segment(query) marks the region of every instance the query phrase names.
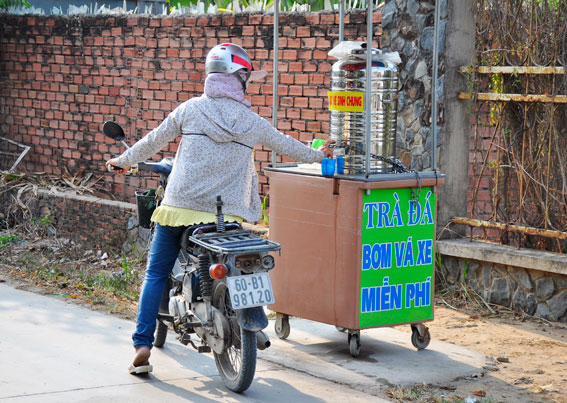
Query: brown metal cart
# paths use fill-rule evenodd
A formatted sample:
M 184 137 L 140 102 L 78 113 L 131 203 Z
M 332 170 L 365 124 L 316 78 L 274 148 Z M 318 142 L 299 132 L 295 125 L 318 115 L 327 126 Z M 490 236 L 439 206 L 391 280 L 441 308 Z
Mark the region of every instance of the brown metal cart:
M 289 316 L 296 316 L 336 326 L 340 331 L 347 331 L 351 355 L 357 357 L 360 351 L 360 329 L 408 324 L 412 327 L 412 344 L 419 349 L 426 348 L 430 340 L 428 329 L 423 323 L 433 319 L 434 266 L 436 187 L 444 182 L 444 177 L 436 170 L 438 46 L 440 3 L 435 1 L 435 31 L 434 36 L 431 114 L 433 139 L 431 150 L 432 172 L 390 174 L 384 163 L 392 163 L 397 134 L 395 111 L 397 106 L 397 72 L 388 65 L 376 63 L 374 49 L 364 52 L 365 65 L 332 68 L 330 99 L 336 100 L 350 97 L 359 101 L 354 109 L 341 109 L 342 103 L 337 102 L 337 111 L 350 111 L 355 114 L 345 118 L 339 113 L 331 123 L 331 134 L 339 138 L 343 129 L 350 131 L 351 153 L 345 156 L 345 174 L 323 177 L 320 170 L 295 164 L 276 164 L 276 155 L 272 152 L 272 168 L 266 169 L 270 182 L 270 238 L 281 244 L 281 256 L 276 257 L 276 269 L 271 274 L 276 303 L 268 308 L 276 311 L 275 333 L 284 340 L 290 333 Z M 273 124 L 277 128 L 278 72 L 279 0 L 275 0 L 274 17 Z M 367 45 L 372 43 L 374 2 L 367 2 Z M 345 0 L 340 0 L 339 42 L 343 42 Z M 347 78 L 347 73 L 364 67 L 364 75 Z
M 422 324 L 433 319 L 434 246 L 435 232 L 435 186 L 443 184 L 444 176 L 432 173 L 421 173 L 418 179 L 415 173 L 382 175 L 377 179 L 368 181 L 344 178 L 330 178 L 300 167 L 271 168 L 267 173 L 270 179 L 270 238 L 281 244 L 282 254 L 276 257 L 276 269 L 271 274 L 276 303 L 269 308 L 277 313 L 275 329 L 278 336 L 284 340 L 290 334 L 289 315 L 337 326 L 338 330 L 347 331 L 351 355 L 357 357 L 360 351 L 360 330 L 366 328 L 412 324 L 412 342 L 418 350 L 428 346 L 430 338 L 428 329 Z

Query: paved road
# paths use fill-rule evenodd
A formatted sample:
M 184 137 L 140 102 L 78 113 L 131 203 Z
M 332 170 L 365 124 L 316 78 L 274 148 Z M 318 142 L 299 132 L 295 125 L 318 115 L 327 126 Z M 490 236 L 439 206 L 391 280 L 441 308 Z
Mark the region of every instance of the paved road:
M 426 382 L 442 383 L 478 372 L 485 363 L 485 357 L 471 351 L 434 340 L 428 349 L 417 352 L 411 346 L 409 334 L 390 328 L 362 330 L 362 352 L 357 360 L 350 356 L 345 334 L 337 332 L 334 327 L 300 319 L 292 319 L 290 339 L 282 342 L 274 335 L 272 322 L 267 330 L 272 339 L 272 347 L 260 352 L 255 379 L 250 389 L 241 395 L 228 391 L 218 376 L 212 355 L 198 353 L 177 343 L 171 333 L 164 349 L 154 349 L 151 361 L 155 371 L 147 377 L 136 377 L 128 374 L 126 369 L 132 356 L 130 336 L 134 326 L 133 322 L 95 312 L 59 299 L 15 289 L 0 282 L 0 402 L 169 402 L 185 401 L 200 402 L 325 402 L 338 401 L 361 402 L 383 402 L 384 390 L 388 384 L 408 384 Z

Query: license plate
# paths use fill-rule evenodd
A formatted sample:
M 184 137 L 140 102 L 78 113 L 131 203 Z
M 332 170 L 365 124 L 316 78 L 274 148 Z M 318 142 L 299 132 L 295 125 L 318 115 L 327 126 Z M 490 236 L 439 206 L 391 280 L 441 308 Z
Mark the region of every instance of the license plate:
M 230 277 L 226 278 L 233 309 L 240 309 L 273 304 L 275 301 L 270 279 L 269 274 L 265 272 L 254 274 Z

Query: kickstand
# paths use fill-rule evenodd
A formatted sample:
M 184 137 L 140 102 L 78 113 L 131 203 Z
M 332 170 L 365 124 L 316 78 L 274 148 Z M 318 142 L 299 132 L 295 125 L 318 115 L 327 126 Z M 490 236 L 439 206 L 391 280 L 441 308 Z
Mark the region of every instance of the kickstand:
M 204 345 L 197 346 L 193 341 L 188 333 L 183 333 L 183 335 L 179 337 L 179 341 L 184 345 L 186 345 L 190 343 L 192 347 L 200 353 L 206 353 L 211 352 L 211 348 L 209 346 L 202 344 Z

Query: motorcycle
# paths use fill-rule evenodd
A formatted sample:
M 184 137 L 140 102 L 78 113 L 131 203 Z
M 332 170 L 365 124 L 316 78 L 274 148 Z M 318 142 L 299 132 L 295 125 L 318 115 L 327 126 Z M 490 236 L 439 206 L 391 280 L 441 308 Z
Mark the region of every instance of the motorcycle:
M 178 340 L 185 345 L 191 344 L 200 354 L 212 351 L 217 369 L 224 384 L 232 391 L 240 393 L 248 389 L 254 378 L 258 348 L 262 350 L 270 346 L 270 340 L 262 330 L 267 327 L 268 321 L 263 306 L 275 303 L 269 273 L 274 267 L 274 259 L 270 252 L 280 251 L 279 244 L 256 235 L 236 223 L 225 223 L 222 209 L 223 203 L 219 195 L 216 201 L 216 223 L 194 225 L 187 228 L 182 235 L 181 249 L 163 294 L 157 320 L 154 347 L 163 347 L 170 327 L 178 336 Z M 160 186 L 154 194 L 159 205 L 173 164 L 173 159 L 165 159 L 159 162 L 141 162 L 133 170 L 154 172 L 160 175 Z M 105 135 L 124 144 L 125 133 L 120 126 L 112 122 L 106 122 L 103 127 Z

